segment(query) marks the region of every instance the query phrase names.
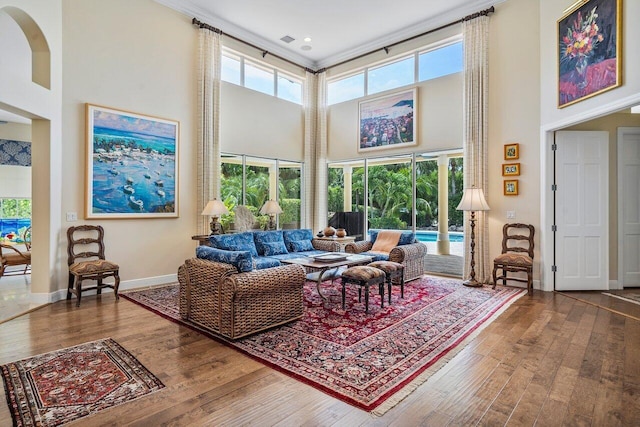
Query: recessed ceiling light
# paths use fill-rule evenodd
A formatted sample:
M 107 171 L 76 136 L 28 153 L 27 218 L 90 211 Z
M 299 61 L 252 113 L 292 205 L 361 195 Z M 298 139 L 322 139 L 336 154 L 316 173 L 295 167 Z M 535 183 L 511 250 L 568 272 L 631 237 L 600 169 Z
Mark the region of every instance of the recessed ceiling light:
M 301 48 L 302 50 L 307 51 L 311 50 L 312 48 L 312 46 L 308 45 L 302 45 Z
M 304 40 L 304 42 L 308 42 L 307 43 L 311 42 L 311 38 L 309 37 L 305 37 Z

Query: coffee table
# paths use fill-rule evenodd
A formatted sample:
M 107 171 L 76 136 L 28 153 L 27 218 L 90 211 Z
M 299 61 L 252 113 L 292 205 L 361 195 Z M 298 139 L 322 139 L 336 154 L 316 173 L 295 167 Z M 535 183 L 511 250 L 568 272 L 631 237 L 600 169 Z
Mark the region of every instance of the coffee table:
M 341 267 L 348 267 L 371 263 L 374 257 L 363 255 L 353 254 L 348 256 L 342 253 L 331 253 L 337 255 L 344 255 L 341 260 L 331 261 L 322 261 L 309 257 L 294 258 L 280 261 L 284 264 L 296 264 L 301 265 L 307 269 L 307 280 L 315 281 L 317 290 L 319 295 L 323 301 L 327 301 L 327 297 L 322 294 L 320 286 L 324 280 L 333 279 L 340 277 Z

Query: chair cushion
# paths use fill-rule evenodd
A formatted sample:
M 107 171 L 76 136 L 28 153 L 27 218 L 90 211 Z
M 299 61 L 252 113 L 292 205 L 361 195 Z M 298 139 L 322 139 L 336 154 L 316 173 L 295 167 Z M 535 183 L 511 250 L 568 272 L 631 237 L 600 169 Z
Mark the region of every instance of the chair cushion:
M 210 236 L 210 242 L 212 247 L 214 248 L 231 251 L 249 251 L 254 258 L 259 256 L 254 242 L 253 233 L 249 232 L 244 232 L 244 233 L 213 235 Z
M 77 275 L 95 274 L 100 273 L 111 271 L 115 271 L 119 269 L 118 265 L 112 262 L 105 260 L 98 259 L 98 260 L 85 261 L 74 263 L 69 266 L 69 271 Z
M 506 253 L 500 255 L 494 259 L 494 263 L 503 264 L 526 267 L 531 266 L 533 263 L 531 258 L 527 255 L 512 253 Z
M 278 259 L 269 257 L 258 257 L 253 260 L 255 269 L 258 270 L 275 267 L 282 265 L 280 261 Z
M 385 272 L 377 268 L 368 266 L 355 266 L 347 269 L 342 272 L 341 276 L 350 279 L 361 281 L 367 281 L 376 278 L 385 276 Z
M 361 252 L 359 255 L 371 256 L 373 259 L 373 261 L 388 261 L 389 257 L 389 254 L 387 253 L 375 252 L 371 251 L 367 251 L 365 252 Z
M 368 266 L 378 268 L 386 272 L 392 272 L 400 270 L 401 270 L 405 267 L 402 264 L 390 261 L 377 261 L 370 263 Z
M 284 248 L 286 254 L 286 248 L 285 244 L 282 230 L 274 230 L 272 231 L 259 231 L 253 232 L 253 236 L 255 244 L 257 251 L 260 256 L 268 256 L 267 250 L 267 246 L 271 246 L 271 249 L 276 248 Z M 274 246 L 269 244 L 271 243 L 281 243 L 281 245 Z M 284 252 L 273 252 L 270 254 L 282 253 Z
M 387 230 L 381 230 L 378 234 L 376 239 L 372 246 L 371 251 L 378 252 L 389 253 L 393 248 L 397 246 L 401 236 L 401 234 L 399 231 Z
M 214 248 L 207 246 L 199 246 L 196 250 L 196 254 L 197 258 L 234 265 L 239 272 L 247 272 L 253 270 L 253 257 L 249 251 L 231 251 Z

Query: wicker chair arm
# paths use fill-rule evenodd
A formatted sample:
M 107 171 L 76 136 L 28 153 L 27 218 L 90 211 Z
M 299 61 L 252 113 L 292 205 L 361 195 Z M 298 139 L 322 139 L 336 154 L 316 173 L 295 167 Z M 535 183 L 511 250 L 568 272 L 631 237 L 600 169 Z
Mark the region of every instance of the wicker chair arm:
M 317 250 L 329 251 L 330 252 L 340 252 L 340 245 L 338 242 L 334 241 L 315 239 L 315 238 L 311 241 L 313 247 Z
M 28 261 L 30 259 L 26 254 L 30 253 L 28 252 L 30 251 L 24 252 L 23 252 L 11 245 L 5 244 L 0 243 L 0 247 L 6 249 L 8 249 L 16 253 L 14 254 L 17 255 Z M 0 248 L 0 255 L 2 255 L 2 251 Z
M 402 263 L 408 260 L 422 258 L 426 256 L 427 250 L 427 246 L 422 243 L 413 243 L 413 244 L 397 246 L 393 248 L 390 252 L 389 256 L 389 260 L 395 262 Z
M 237 273 L 237 269 L 233 266 L 234 265 L 196 258 L 186 259 L 184 266 L 185 268 L 181 273 L 179 269 L 178 279 L 182 284 L 184 280 L 188 280 L 192 286 L 196 286 L 200 285 L 207 286 L 215 286 L 222 277 Z
M 345 252 L 350 253 L 357 254 L 363 252 L 370 251 L 373 245 L 372 241 L 367 240 L 362 241 L 349 243 L 345 245 Z
M 297 265 L 287 265 L 276 267 L 263 269 L 250 272 L 234 274 L 224 280 L 221 287 L 233 287 L 236 300 L 246 297 L 252 297 L 258 295 L 264 296 L 275 291 L 279 293 L 288 293 L 292 290 L 299 289 L 302 296 L 301 291 L 305 281 L 306 276 L 304 267 Z

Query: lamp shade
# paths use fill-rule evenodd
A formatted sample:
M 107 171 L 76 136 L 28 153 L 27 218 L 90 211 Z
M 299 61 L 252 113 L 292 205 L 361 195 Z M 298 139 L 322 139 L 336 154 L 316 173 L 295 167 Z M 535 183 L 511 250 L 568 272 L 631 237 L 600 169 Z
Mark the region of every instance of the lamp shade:
M 473 187 L 464 190 L 463 196 L 459 204 L 456 209 L 464 211 L 486 211 L 491 210 L 485 199 L 484 194 L 482 189 Z
M 229 212 L 225 205 L 220 201 L 216 199 L 209 201 L 202 212 L 202 215 L 211 216 L 219 216 L 225 214 Z
M 260 210 L 261 215 L 262 214 L 278 214 L 283 213 L 283 211 L 277 202 L 273 200 L 268 200 L 262 207 Z

